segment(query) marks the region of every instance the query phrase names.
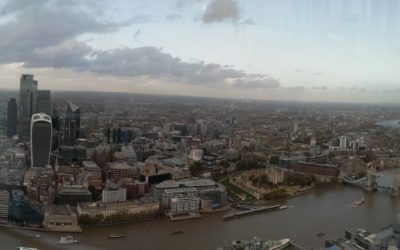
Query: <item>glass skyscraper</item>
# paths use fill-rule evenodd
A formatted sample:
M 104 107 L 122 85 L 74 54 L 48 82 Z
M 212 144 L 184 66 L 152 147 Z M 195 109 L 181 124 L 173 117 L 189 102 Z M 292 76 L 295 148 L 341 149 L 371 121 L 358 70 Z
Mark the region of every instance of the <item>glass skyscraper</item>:
M 11 137 L 17 134 L 17 111 L 18 111 L 17 107 L 17 103 L 15 98 L 11 98 L 8 102 L 7 109 L 7 137 Z

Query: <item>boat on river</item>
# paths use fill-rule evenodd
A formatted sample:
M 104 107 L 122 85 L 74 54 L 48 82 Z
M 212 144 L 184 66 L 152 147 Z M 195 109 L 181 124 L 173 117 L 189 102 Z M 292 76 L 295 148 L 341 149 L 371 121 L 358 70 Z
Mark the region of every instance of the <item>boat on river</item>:
M 362 199 L 355 201 L 351 204 L 354 206 L 358 206 L 362 205 L 365 201 L 363 198 Z
M 108 239 L 112 239 L 123 238 L 125 237 L 125 234 L 110 234 L 108 237 Z
M 61 236 L 59 240 L 56 242 L 59 244 L 65 245 L 70 244 L 80 243 L 81 242 L 77 239 L 76 239 L 71 235 L 63 235 L 65 236 Z
M 291 240 L 290 239 L 270 240 L 263 240 L 256 237 L 254 239 L 250 240 L 243 240 L 233 241 L 231 245 L 224 248 L 224 250 L 280 250 L 285 248 L 289 246 L 291 242 Z
M 170 234 L 171 235 L 175 235 L 184 234 L 184 231 L 182 230 L 178 230 L 180 231 L 175 231 Z

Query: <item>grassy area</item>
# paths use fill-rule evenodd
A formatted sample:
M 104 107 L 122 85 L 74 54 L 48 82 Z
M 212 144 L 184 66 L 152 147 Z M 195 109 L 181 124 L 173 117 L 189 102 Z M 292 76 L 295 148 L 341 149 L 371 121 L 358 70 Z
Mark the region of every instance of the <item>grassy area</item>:
M 229 191 L 236 196 L 240 195 L 244 195 L 246 196 L 246 200 L 250 200 L 254 198 L 252 195 L 238 187 L 237 186 L 230 183 L 229 179 L 225 179 L 220 182 L 220 183 L 226 187 L 228 191 Z

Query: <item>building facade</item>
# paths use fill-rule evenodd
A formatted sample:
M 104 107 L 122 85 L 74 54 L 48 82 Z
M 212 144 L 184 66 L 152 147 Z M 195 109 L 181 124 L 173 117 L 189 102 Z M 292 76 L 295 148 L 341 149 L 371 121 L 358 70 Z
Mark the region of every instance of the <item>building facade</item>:
M 51 114 L 52 116 L 51 106 L 52 108 L 51 101 L 51 95 L 50 90 L 38 90 L 37 105 L 37 112 L 40 113 L 44 113 L 50 116 Z
M 72 211 L 69 205 L 44 205 L 44 216 L 43 225 L 45 228 L 55 232 L 81 232 L 82 230 L 78 223 L 78 218 L 76 213 Z
M 32 116 L 30 131 L 31 137 L 31 167 L 46 167 L 49 163 L 50 155 L 51 151 L 52 133 L 52 124 L 51 117 L 43 113 L 37 113 Z
M 0 223 L 4 223 L 8 221 L 9 200 L 9 192 L 5 190 L 0 190 Z
M 17 117 L 18 110 L 17 103 L 15 98 L 11 98 L 8 102 L 7 109 L 7 137 L 11 137 L 17 134 Z
M 80 108 L 76 105 L 71 102 L 68 102 L 66 111 L 66 115 L 64 123 L 64 144 L 67 145 L 71 146 L 75 145 L 76 141 L 76 139 L 80 137 L 80 124 L 81 120 L 80 113 Z
M 126 189 L 124 188 L 117 188 L 113 189 L 111 188 L 107 188 L 109 189 L 104 189 L 102 192 L 102 202 L 107 203 L 117 202 L 121 202 L 126 201 Z
M 38 81 L 34 80 L 33 75 L 23 74 L 20 78 L 20 86 L 19 103 L 18 126 L 18 135 L 20 139 L 29 137 L 30 130 L 30 126 L 31 118 L 33 114 L 37 113 L 37 103 Z

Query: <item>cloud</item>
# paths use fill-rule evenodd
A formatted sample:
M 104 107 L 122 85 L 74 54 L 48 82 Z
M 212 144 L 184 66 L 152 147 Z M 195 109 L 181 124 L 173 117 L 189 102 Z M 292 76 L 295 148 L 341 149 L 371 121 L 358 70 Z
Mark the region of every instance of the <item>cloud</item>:
M 354 86 L 350 88 L 347 88 L 351 91 L 355 91 L 365 93 L 368 91 L 366 89 L 361 87 Z
M 316 90 L 324 91 L 328 89 L 326 88 L 328 87 L 324 86 L 317 87 L 316 86 L 311 89 Z
M 211 0 L 206 7 L 206 9 L 201 18 L 204 23 L 217 23 L 226 21 L 230 21 L 235 23 L 239 21 L 241 13 L 236 0 Z
M 26 1 L 18 0 L 16 1 L 9 1 L 3 8 L 6 12 L 14 15 L 14 19 L 4 24 L 0 25 L 0 34 L 5 34 L 0 41 L 0 51 L 2 55 L 0 58 L 0 62 L 17 62 L 22 61 L 35 50 L 41 50 L 50 47 L 59 45 L 67 40 L 89 32 L 98 33 L 111 32 L 117 30 L 118 25 L 114 23 L 104 22 L 94 17 L 93 13 L 91 14 L 85 10 L 70 7 L 60 8 L 58 1 Z
M 279 81 L 279 80 L 273 78 L 268 76 L 258 75 L 248 75 L 246 76 L 235 80 L 232 86 L 236 87 L 245 88 L 265 88 L 269 89 L 274 88 L 279 88 L 281 85 Z
M 121 48 L 106 50 L 98 50 L 88 45 L 87 41 L 78 41 L 77 37 L 83 34 L 112 32 L 129 23 L 119 24 L 102 21 L 96 9 L 96 14 L 86 5 L 79 5 L 80 1 L 71 1 L 71 6 L 62 1 L 37 1 L 17 0 L 8 2 L 4 8 L 5 11 L 14 17 L 7 22 L 0 24 L 0 34 L 7 34 L 0 39 L 0 63 L 22 63 L 25 68 L 51 68 L 72 70 L 78 72 L 88 72 L 125 78 L 133 78 L 137 77 L 164 82 L 169 82 L 193 85 L 234 87 L 239 88 L 276 88 L 280 87 L 279 81 L 269 76 L 260 74 L 248 74 L 241 70 L 228 66 L 200 61 L 186 62 L 155 47 Z M 212 1 L 208 7 L 207 21 L 228 19 L 235 20 L 239 18 L 239 14 L 236 1 L 221 0 L 223 1 Z M 129 22 L 142 22 L 149 16 L 134 16 Z M 136 30 L 134 38 L 140 36 L 141 30 Z M 223 11 L 218 8 L 227 7 L 228 9 Z
M 304 86 L 295 86 L 291 87 L 289 87 L 283 88 L 287 91 L 292 92 L 299 92 L 307 90 Z
M 181 15 L 177 14 L 172 14 L 165 16 L 166 20 L 170 21 L 174 21 L 181 18 Z
M 247 18 L 239 23 L 244 24 L 246 24 L 251 25 L 249 24 L 254 24 L 253 20 L 249 18 Z

